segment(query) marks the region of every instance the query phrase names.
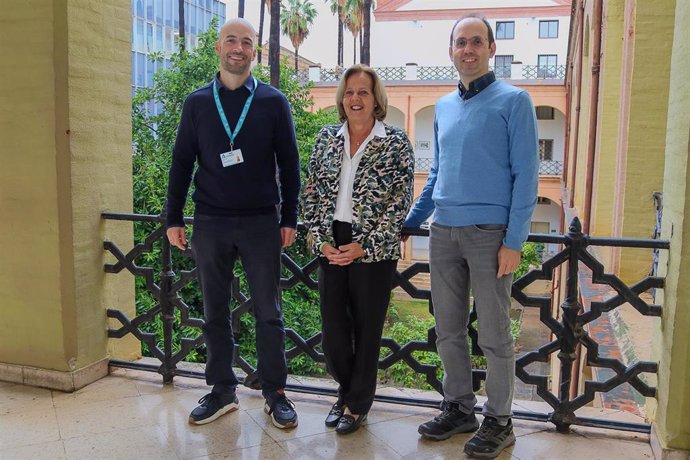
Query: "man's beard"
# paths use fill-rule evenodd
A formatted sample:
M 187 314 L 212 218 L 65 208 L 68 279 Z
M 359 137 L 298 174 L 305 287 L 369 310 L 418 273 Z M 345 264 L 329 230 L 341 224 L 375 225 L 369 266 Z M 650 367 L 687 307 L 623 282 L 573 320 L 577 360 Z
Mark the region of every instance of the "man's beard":
M 251 64 L 247 63 L 243 65 L 233 65 L 226 60 L 222 60 L 221 64 L 224 70 L 231 74 L 240 75 L 245 74 Z

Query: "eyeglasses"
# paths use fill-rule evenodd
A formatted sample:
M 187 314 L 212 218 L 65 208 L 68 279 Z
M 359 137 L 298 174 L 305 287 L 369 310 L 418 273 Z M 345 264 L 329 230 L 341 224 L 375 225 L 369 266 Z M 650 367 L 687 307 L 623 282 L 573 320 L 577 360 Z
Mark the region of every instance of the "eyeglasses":
M 468 39 L 464 38 L 457 38 L 454 42 L 454 47 L 456 48 L 463 49 L 469 45 L 474 48 L 478 48 L 482 47 L 487 40 L 486 40 L 479 36 L 475 36 Z

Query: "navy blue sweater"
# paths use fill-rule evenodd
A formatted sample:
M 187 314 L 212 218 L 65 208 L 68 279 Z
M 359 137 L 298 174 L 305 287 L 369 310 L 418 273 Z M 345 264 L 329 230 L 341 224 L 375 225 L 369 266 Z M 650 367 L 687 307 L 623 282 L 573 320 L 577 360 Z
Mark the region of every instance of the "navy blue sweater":
M 281 227 L 296 227 L 298 194 L 300 189 L 300 176 L 299 159 L 294 126 L 289 105 L 284 95 L 274 88 L 257 80 L 258 85 L 251 105 L 243 125 L 235 139 L 234 148 L 241 149 L 244 162 L 224 168 L 219 155 L 230 150 L 229 140 L 217 111 L 213 95 L 212 82 L 190 94 L 184 103 L 170 170 L 167 200 L 167 227 L 183 226 L 183 209 L 196 162 L 199 166 L 194 176 L 195 191 L 192 195 L 196 211 L 201 214 L 224 216 L 256 215 L 276 212 L 276 206 L 280 203 Z M 236 90 L 229 90 L 223 86 L 217 73 L 216 78 L 221 102 L 231 129 L 234 130 L 252 86 L 250 81 Z

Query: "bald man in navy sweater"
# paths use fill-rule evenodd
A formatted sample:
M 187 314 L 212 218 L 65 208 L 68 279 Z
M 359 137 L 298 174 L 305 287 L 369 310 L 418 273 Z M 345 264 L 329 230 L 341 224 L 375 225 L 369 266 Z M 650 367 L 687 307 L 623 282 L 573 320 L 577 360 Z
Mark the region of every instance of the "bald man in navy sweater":
M 230 19 L 223 25 L 215 48 L 220 60 L 220 69 L 213 81 L 190 94 L 184 104 L 170 169 L 167 202 L 167 236 L 171 244 L 184 251 L 187 241 L 183 218 L 183 209 L 195 166 L 193 199 L 195 206 L 193 235 L 191 241 L 204 301 L 204 336 L 207 349 L 206 382 L 213 388 L 190 414 L 189 423 L 206 424 L 239 407 L 235 391 L 238 381 L 232 367 L 234 343 L 229 305 L 230 284 L 236 259 L 240 258 L 247 276 L 256 324 L 258 371 L 263 395 L 266 400 L 264 409 L 276 427 L 291 428 L 298 424 L 294 405 L 285 395 L 287 368 L 284 349 L 284 333 L 279 291 L 281 250 L 295 242 L 298 196 L 300 188 L 299 159 L 294 126 L 288 102 L 282 93 L 252 76 L 250 69 L 256 54 L 256 31 L 247 20 Z

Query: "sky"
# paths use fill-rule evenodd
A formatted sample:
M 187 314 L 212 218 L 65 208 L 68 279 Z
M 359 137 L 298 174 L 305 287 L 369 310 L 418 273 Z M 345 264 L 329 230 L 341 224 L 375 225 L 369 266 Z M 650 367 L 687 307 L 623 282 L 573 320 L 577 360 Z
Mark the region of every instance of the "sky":
M 299 54 L 307 59 L 317 63 L 321 63 L 324 68 L 331 68 L 336 66 L 337 35 L 337 19 L 330 11 L 324 0 L 311 0 L 318 13 L 313 27 L 305 41 L 300 48 Z M 245 17 L 259 30 L 260 0 L 245 0 Z M 352 58 L 352 35 L 346 31 L 345 40 L 349 42 L 345 49 L 345 64 L 351 64 Z M 226 18 L 236 17 L 238 0 L 228 0 Z M 268 39 L 268 32 L 270 17 L 266 12 L 264 23 L 264 31 L 263 38 L 266 43 Z M 287 36 L 281 34 L 281 46 L 294 50 Z

